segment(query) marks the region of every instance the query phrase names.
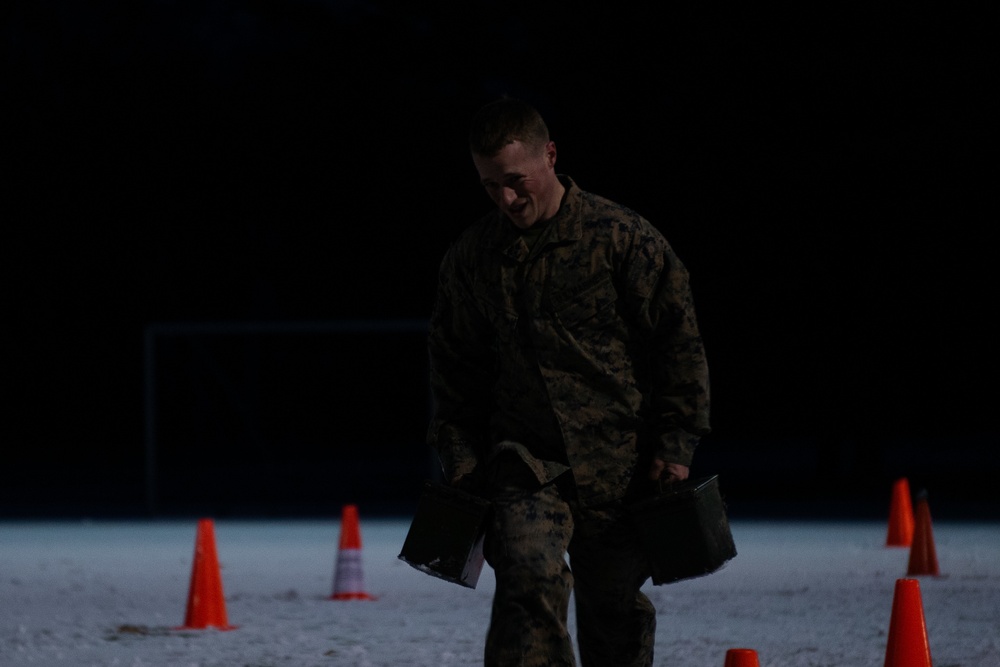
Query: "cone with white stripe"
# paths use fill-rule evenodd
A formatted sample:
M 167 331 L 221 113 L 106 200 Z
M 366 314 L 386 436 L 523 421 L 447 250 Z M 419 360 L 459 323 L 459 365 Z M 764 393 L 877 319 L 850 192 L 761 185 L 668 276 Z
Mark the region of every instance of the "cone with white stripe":
M 344 505 L 342 511 L 341 532 L 334 576 L 333 592 L 330 599 L 337 600 L 373 600 L 376 599 L 365 591 L 362 557 L 362 548 L 357 505 Z

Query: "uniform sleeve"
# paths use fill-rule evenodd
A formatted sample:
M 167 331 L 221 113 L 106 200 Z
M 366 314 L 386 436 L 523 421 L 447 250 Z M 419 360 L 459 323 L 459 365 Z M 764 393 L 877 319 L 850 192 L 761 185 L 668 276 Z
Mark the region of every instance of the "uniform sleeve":
M 494 362 L 491 331 L 485 318 L 476 307 L 467 277 L 459 270 L 454 248 L 445 257 L 440 267 L 438 288 L 431 318 L 428 344 L 433 412 L 426 439 L 438 454 L 446 480 L 472 472 L 484 453 L 485 437 L 491 412 Z
M 646 335 L 648 342 L 648 376 L 646 408 L 653 438 L 654 456 L 669 463 L 690 465 L 699 439 L 710 431 L 709 418 L 710 399 L 708 366 L 695 312 L 688 272 L 664 237 L 647 222 L 643 221 L 628 245 L 621 270 L 635 324 Z

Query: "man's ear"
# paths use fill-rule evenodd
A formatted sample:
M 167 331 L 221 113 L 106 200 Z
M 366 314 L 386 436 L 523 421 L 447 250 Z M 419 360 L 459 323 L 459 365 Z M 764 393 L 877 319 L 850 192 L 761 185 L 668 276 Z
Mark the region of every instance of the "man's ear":
M 556 146 L 554 141 L 549 141 L 545 146 L 545 155 L 548 168 L 553 169 L 556 163 L 557 153 Z

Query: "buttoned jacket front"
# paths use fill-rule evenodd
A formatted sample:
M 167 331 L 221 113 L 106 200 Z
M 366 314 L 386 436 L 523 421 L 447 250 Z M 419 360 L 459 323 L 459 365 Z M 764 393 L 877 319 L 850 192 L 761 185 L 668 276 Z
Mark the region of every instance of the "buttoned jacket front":
M 561 175 L 566 191 L 560 209 L 529 248 L 524 236 L 497 210 L 464 231 L 442 261 L 429 339 L 431 379 L 435 408 L 427 439 L 437 449 L 447 476 L 466 473 L 504 449 L 515 451 L 544 484 L 571 470 L 580 502 L 594 506 L 623 496 L 644 450 L 666 461 L 689 465 L 698 439 L 708 431 L 708 370 L 693 307 L 687 272 L 661 233 L 635 212 L 578 188 L 570 178 Z

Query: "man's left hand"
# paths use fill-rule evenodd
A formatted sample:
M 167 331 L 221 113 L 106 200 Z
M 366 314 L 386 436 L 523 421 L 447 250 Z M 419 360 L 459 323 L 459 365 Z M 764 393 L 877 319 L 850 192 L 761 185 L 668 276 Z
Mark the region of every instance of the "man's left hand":
M 649 476 L 650 480 L 660 480 L 667 483 L 683 481 L 689 477 L 689 467 L 675 463 L 668 463 L 659 459 L 654 459 L 650 467 Z

